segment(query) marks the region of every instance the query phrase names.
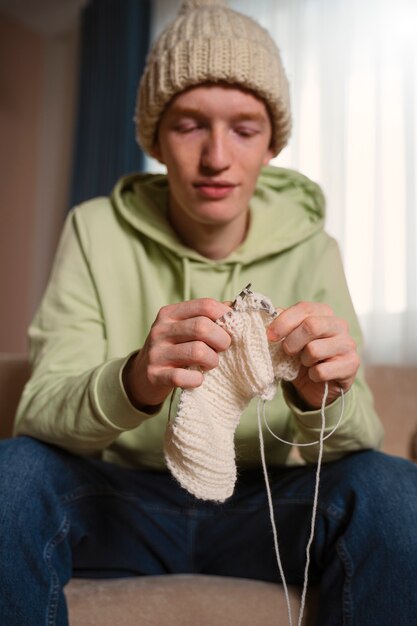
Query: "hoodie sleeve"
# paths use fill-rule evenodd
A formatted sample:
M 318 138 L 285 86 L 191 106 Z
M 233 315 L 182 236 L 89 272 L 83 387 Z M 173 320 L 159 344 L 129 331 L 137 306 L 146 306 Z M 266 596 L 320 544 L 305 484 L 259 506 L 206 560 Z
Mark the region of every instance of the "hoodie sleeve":
M 374 409 L 372 396 L 364 377 L 364 370 L 361 366 L 351 389 L 343 396 L 325 408 L 325 434 L 330 433 L 342 416 L 341 422 L 334 434 L 325 441 L 323 460 L 330 461 L 338 459 L 353 451 L 378 448 L 381 443 L 383 435 L 382 425 Z M 306 293 L 310 292 L 311 300 L 323 302 L 329 305 L 337 316 L 348 321 L 350 333 L 356 343 L 359 354 L 362 347 L 362 335 L 350 296 L 337 243 L 330 237 L 324 251 L 309 273 L 310 287 L 306 287 Z M 297 443 L 309 443 L 319 440 L 322 423 L 321 410 L 303 411 L 297 407 L 290 385 L 284 385 L 284 396 L 295 420 Z M 318 445 L 299 448 L 302 457 L 308 462 L 317 462 Z
M 81 235 L 75 212 L 71 212 L 66 221 L 55 259 L 50 281 L 39 309 L 29 329 L 30 358 L 33 366 L 33 373 L 24 390 L 18 409 L 15 424 L 15 435 L 29 435 L 80 454 L 92 454 L 104 449 L 123 431 L 134 428 L 150 417 L 134 408 L 127 397 L 121 381 L 121 373 L 128 356 L 109 360 L 107 354 L 106 329 L 93 275 L 90 270 L 86 249 L 88 245 L 86 237 Z

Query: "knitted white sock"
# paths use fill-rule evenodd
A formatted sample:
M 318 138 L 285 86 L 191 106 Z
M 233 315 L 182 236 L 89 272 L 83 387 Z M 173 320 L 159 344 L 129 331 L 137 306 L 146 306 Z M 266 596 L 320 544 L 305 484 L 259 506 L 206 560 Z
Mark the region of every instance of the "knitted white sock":
M 257 396 L 264 400 L 270 400 L 275 396 L 277 380 L 292 380 L 298 375 L 299 359 L 285 355 L 279 343 L 268 344 L 266 328 L 277 314 L 270 300 L 260 294 L 253 293 L 247 288 L 238 296 L 231 311 L 216 322 L 231 334 L 231 346 L 224 352 L 220 354 L 218 367 L 205 373 L 202 385 L 194 390 L 182 390 L 176 418 L 168 425 L 165 441 L 165 458 L 171 472 L 184 488 L 199 498 L 223 502 L 233 493 L 236 477 L 234 434 L 242 412 L 253 397 Z

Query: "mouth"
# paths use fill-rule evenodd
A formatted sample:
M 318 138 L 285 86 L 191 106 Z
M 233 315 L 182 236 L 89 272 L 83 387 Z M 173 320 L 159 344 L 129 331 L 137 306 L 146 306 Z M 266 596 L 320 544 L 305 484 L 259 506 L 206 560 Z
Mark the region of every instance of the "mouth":
M 234 190 L 238 185 L 234 183 L 228 181 L 220 180 L 200 180 L 193 184 L 200 195 L 205 198 L 212 199 L 221 199 L 226 197 L 232 194 Z

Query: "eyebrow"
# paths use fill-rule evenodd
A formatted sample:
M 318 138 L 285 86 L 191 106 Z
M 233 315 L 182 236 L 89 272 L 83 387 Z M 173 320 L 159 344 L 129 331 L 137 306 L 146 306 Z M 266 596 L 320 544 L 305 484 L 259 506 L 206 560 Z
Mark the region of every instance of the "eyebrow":
M 206 118 L 207 116 L 200 108 L 186 107 L 174 107 L 171 109 L 172 115 L 177 116 L 200 118 Z M 259 112 L 241 112 L 234 116 L 233 117 L 233 122 L 252 121 L 258 122 L 264 125 L 267 121 L 266 115 L 261 114 Z

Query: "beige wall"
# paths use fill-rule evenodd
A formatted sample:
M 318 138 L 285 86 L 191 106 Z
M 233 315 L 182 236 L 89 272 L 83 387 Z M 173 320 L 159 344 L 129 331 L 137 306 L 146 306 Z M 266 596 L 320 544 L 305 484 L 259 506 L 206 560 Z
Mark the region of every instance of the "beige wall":
M 35 210 L 37 189 L 37 150 L 39 139 L 39 124 L 42 90 L 42 77 L 44 58 L 44 44 L 41 37 L 17 25 L 0 14 L 0 204 L 0 351 L 23 351 L 26 345 L 23 331 L 29 320 L 32 270 L 31 266 L 34 253 Z
M 76 78 L 77 28 L 49 36 L 34 33 L 20 23 L 0 13 L 0 352 L 21 352 L 26 350 L 26 329 L 43 292 L 67 206 L 71 161 Z

